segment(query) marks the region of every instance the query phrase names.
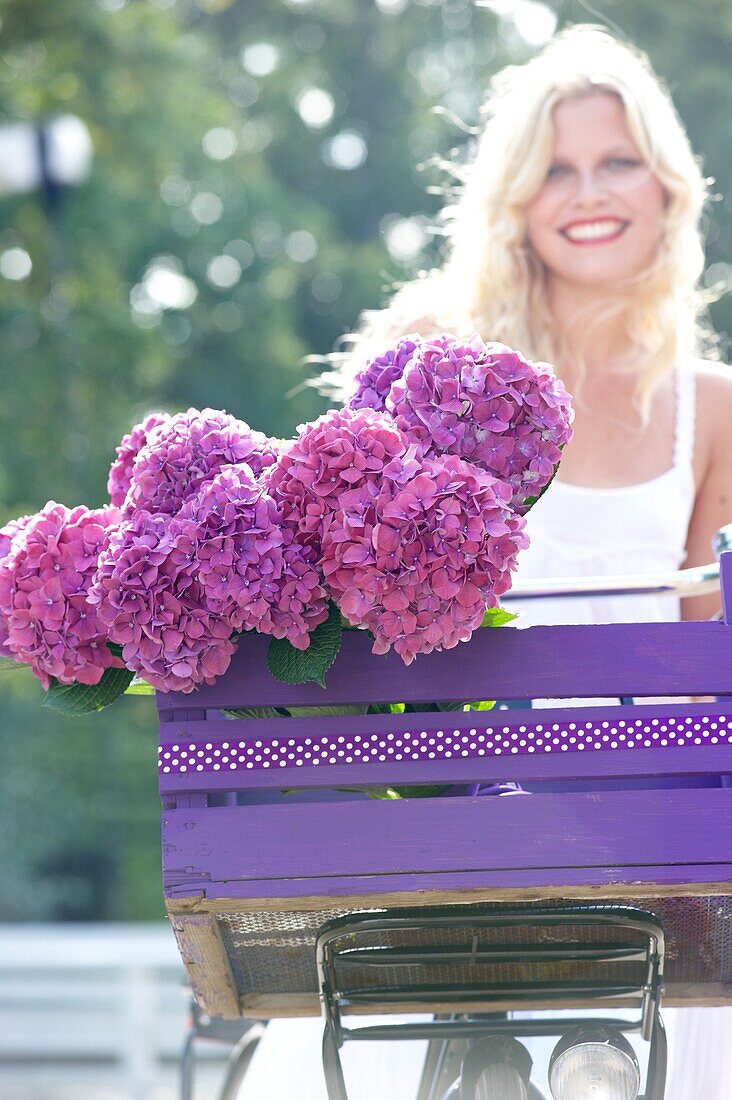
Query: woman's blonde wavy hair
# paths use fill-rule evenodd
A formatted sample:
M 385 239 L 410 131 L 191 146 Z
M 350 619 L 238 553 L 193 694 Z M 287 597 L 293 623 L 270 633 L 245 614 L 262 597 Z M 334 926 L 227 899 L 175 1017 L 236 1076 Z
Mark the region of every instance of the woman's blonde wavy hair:
M 602 90 L 618 96 L 624 107 L 628 128 L 644 159 L 666 191 L 665 233 L 651 267 L 615 286 L 605 302 L 594 303 L 585 320 L 586 339 L 611 319 L 621 318 L 635 353 L 633 369 L 638 375 L 636 395 L 645 417 L 654 383 L 678 362 L 713 349 L 714 338 L 701 318 L 711 295 L 698 287 L 705 260 L 699 228 L 708 186 L 668 93 L 641 52 L 620 42 L 601 27 L 578 25 L 564 30 L 527 64 L 505 68 L 492 79 L 472 159 L 465 167 L 448 166 L 454 178 L 456 198 L 441 211 L 439 232 L 445 237 L 445 258 L 441 265 L 400 287 L 385 310 L 364 312 L 358 332 L 347 337 L 337 370 L 324 377 L 342 396 L 348 392 L 355 373 L 391 340 L 414 330 L 426 336 L 440 331 L 479 332 L 486 340 L 499 340 L 522 351 L 527 357 L 553 362 L 562 374 L 567 351 L 547 304 L 545 269 L 527 240 L 525 208 L 541 186 L 553 155 L 552 111 L 558 103 Z M 571 383 L 576 394 L 583 375 L 581 352 Z

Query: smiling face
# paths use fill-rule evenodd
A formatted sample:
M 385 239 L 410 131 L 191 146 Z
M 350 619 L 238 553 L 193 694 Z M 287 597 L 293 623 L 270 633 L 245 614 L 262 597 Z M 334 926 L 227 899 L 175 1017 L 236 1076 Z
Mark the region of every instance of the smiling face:
M 650 264 L 662 239 L 666 192 L 643 159 L 628 130 L 623 105 L 618 96 L 604 92 L 594 92 L 586 96 L 560 103 L 553 111 L 554 153 L 546 178 L 526 210 L 529 242 L 553 279 L 585 286 L 602 284 L 638 274 Z

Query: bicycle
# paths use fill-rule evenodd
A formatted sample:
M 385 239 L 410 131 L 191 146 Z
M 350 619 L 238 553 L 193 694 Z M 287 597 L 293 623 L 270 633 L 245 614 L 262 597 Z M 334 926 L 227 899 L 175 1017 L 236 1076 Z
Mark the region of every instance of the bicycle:
M 279 719 L 232 723 L 219 717 L 221 707 L 323 703 L 322 689 L 265 682 L 256 672 L 258 639 L 222 683 L 190 697 L 159 697 L 167 906 L 199 1001 L 215 1014 L 236 1018 L 324 1011 L 323 1059 L 329 1100 L 348 1100 L 339 1052 L 345 1042 L 379 1039 L 430 1040 L 418 1100 L 541 1100 L 520 1039 L 549 1033 L 559 1038 L 549 1075 L 555 1100 L 575 1100 L 577 1067 L 599 1058 L 595 1074 L 616 1072 L 618 1100 L 663 1100 L 666 1057 L 660 998 L 683 1005 L 692 980 L 709 1004 L 729 1001 L 729 977 L 708 963 L 729 944 L 732 910 L 732 789 L 728 786 L 732 676 L 732 529 L 720 533 L 725 621 L 481 631 L 459 657 L 453 650 L 406 670 L 384 663 L 379 684 L 360 637 L 331 669 L 326 702 L 376 701 L 382 696 L 412 701 L 417 716 Z M 486 767 L 493 779 L 539 784 L 531 798 L 429 798 L 390 803 L 271 802 L 248 806 L 251 793 L 288 785 L 300 790 L 381 783 L 469 783 Z M 719 564 L 666 576 L 570 580 L 514 587 L 512 597 L 665 591 L 679 595 L 702 594 L 719 584 Z M 484 697 L 487 666 L 491 687 L 504 698 L 528 699 L 521 661 L 532 668 L 531 689 L 543 697 L 616 696 L 621 706 L 473 714 L 418 712 L 421 700 Z M 638 1018 L 588 1021 L 516 1017 L 519 1008 L 550 1012 L 560 1006 L 612 1005 L 638 1002 Z M 192 753 L 225 753 L 235 741 L 240 753 L 231 773 L 196 772 L 163 763 L 184 740 Z M 344 1010 L 422 1010 L 436 1018 L 422 1024 L 344 1025 Z M 718 696 L 718 701 L 637 706 L 634 698 L 677 696 L 683 674 L 683 695 Z M 645 1083 L 624 1034 L 638 1034 L 651 1051 Z M 688 836 L 671 828 L 680 813 L 687 820 Z M 475 841 L 483 835 L 496 839 L 490 851 Z M 631 776 L 638 790 L 621 790 Z M 580 792 L 591 780 L 598 793 Z

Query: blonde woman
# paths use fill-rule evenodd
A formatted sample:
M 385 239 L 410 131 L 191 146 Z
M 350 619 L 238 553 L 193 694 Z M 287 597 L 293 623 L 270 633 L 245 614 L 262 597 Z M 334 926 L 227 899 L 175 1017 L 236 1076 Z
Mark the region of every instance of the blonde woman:
M 711 537 L 732 515 L 732 371 L 701 356 L 714 354 L 713 336 L 703 327 L 704 294 L 697 288 L 704 261 L 698 223 L 707 197 L 706 182 L 670 99 L 644 57 L 596 27 L 574 27 L 556 37 L 543 52 L 524 66 L 507 68 L 495 78 L 484 112 L 485 122 L 471 163 L 462 172 L 457 201 L 442 213 L 448 255 L 440 267 L 402 288 L 382 312 L 368 314 L 338 377 L 343 392 L 360 366 L 390 338 L 408 332 L 473 331 L 516 347 L 532 357 L 552 362 L 575 397 L 575 434 L 551 492 L 528 516 L 533 547 L 522 555 L 521 577 L 647 571 L 706 563 L 711 557 Z M 532 614 L 544 620 L 656 619 L 679 616 L 673 600 L 634 596 L 623 601 L 534 607 Z M 717 596 L 686 601 L 683 617 L 705 618 L 719 610 Z
M 710 360 L 715 344 L 702 322 L 705 300 L 697 285 L 705 263 L 698 225 L 707 197 L 706 182 L 667 92 L 643 55 L 595 27 L 574 27 L 560 34 L 528 64 L 503 70 L 493 81 L 473 159 L 459 176 L 456 201 L 442 213 L 447 255 L 441 266 L 400 289 L 386 309 L 367 315 L 336 378 L 344 394 L 359 368 L 390 339 L 409 332 L 478 332 L 486 339 L 503 341 L 534 358 L 552 361 L 575 399 L 575 434 L 553 485 L 527 517 L 532 547 L 521 555 L 518 577 L 537 577 L 665 571 L 709 562 L 713 534 L 732 517 L 732 371 Z M 724 1100 L 732 1077 L 732 1009 L 669 1012 L 674 1040 L 667 1100 Z M 719 609 L 718 595 L 683 601 L 651 596 L 573 601 L 533 601 L 524 609 L 524 622 L 637 621 L 712 617 Z

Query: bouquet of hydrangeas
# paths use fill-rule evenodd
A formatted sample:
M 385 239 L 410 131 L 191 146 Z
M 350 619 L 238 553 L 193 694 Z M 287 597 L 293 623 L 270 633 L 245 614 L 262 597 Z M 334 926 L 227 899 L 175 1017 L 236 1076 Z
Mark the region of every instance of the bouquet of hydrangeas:
M 271 673 L 291 682 L 322 681 L 338 650 L 343 627 L 370 631 L 375 654 L 395 650 L 407 665 L 418 655 L 469 640 L 475 628 L 509 619 L 498 606 L 526 540 L 524 515 L 551 481 L 571 432 L 572 412 L 568 393 L 547 364 L 531 362 L 504 345 L 444 335 L 430 340 L 407 336 L 366 366 L 347 405 L 301 427 L 294 441 L 276 442 L 224 412 L 209 410 L 151 415 L 122 440 L 109 476 L 110 503 L 100 510 L 49 503 L 37 514 L 13 521 L 0 531 L 0 645 L 7 656 L 29 665 L 48 693 L 48 702 L 73 713 L 101 708 L 127 689 L 133 677 L 161 691 L 189 692 L 225 673 L 242 632 L 255 631 L 272 636 L 268 661 Z

